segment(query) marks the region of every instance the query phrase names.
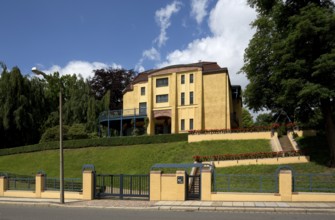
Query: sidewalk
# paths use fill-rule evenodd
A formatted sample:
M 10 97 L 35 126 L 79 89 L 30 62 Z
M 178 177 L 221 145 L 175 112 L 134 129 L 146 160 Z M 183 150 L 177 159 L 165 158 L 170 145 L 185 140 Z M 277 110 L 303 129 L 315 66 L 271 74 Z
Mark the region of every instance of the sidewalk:
M 39 199 L 17 198 L 12 198 L 0 197 L 0 204 L 13 204 L 22 205 L 45 206 L 51 206 L 75 208 L 93 208 L 116 209 L 153 210 L 176 211 L 214 211 L 233 212 L 231 211 L 240 212 L 265 212 L 288 213 L 286 212 L 295 213 L 316 213 L 335 214 L 335 202 L 290 202 L 213 202 L 191 201 L 178 202 L 176 201 L 163 201 L 155 202 L 143 200 L 109 200 L 105 199 L 88 201 L 70 200 L 65 200 L 65 204 L 59 204 L 59 199 Z

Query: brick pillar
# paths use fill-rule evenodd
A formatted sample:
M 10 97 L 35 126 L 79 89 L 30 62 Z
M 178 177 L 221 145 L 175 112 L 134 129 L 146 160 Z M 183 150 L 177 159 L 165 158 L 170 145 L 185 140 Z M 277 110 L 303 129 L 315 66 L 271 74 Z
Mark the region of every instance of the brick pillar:
M 44 192 L 45 181 L 45 177 L 44 174 L 36 174 L 35 179 L 35 192 L 36 198 L 41 198 L 41 193 Z
M 4 192 L 6 191 L 6 177 L 2 176 L 0 176 L 0 195 L 1 197 L 4 196 Z
M 201 200 L 206 201 L 211 201 L 211 187 L 212 183 L 211 174 L 212 176 L 210 169 L 203 169 L 201 175 Z
M 150 201 L 160 201 L 161 199 L 161 178 L 162 172 L 160 171 L 151 171 L 150 174 Z
M 292 201 L 292 171 L 290 170 L 281 170 L 279 174 L 279 192 L 282 201 Z
M 95 193 L 94 184 L 94 172 L 89 170 L 85 170 L 83 173 L 83 199 L 86 200 L 93 200 L 94 198 L 94 191 Z

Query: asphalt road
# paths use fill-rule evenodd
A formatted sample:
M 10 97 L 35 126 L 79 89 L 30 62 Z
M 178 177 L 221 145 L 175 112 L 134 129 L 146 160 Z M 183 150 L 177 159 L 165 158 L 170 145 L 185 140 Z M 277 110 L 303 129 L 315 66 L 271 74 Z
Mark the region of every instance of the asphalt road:
M 67 220 L 65 219 L 74 220 L 124 220 L 122 219 L 129 220 L 180 220 L 215 220 L 219 219 L 240 220 L 246 219 L 249 220 L 261 220 L 265 219 L 282 220 L 282 219 L 289 220 L 297 220 L 301 219 L 306 220 L 327 220 L 334 219 L 335 215 L 325 214 L 300 214 L 256 213 L 241 213 L 233 212 L 229 213 L 225 212 L 186 212 L 182 211 L 178 212 L 168 211 L 123 210 L 109 209 L 79 208 L 56 207 L 36 206 L 8 205 L 0 204 L 0 220 L 37 220 L 41 219 L 52 220 Z

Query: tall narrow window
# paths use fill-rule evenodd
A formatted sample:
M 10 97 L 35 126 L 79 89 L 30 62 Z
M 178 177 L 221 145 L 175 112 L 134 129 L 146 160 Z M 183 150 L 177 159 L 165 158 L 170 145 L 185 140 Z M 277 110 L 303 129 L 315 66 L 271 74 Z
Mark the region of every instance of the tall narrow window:
M 190 92 L 190 105 L 194 104 L 194 97 L 193 92 Z
M 185 105 L 185 94 L 183 91 L 181 94 L 181 105 Z
M 144 96 L 145 94 L 145 87 L 141 87 L 141 96 Z
M 181 84 L 185 84 L 185 75 L 181 75 Z
M 181 130 L 184 131 L 185 129 L 185 120 L 183 119 L 181 119 Z
M 194 74 L 190 74 L 190 81 L 189 79 L 190 83 L 192 83 L 194 82 Z
M 189 122 L 189 129 L 192 130 L 193 130 L 193 119 L 190 119 Z
M 140 115 L 145 115 L 146 113 L 147 103 L 145 102 L 141 102 L 143 103 L 139 103 L 139 111 Z

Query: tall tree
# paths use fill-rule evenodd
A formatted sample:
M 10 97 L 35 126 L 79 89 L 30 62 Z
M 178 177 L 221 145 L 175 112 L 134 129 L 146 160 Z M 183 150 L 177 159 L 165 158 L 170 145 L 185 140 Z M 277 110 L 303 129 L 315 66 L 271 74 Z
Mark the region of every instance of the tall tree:
M 268 109 L 273 110 L 282 109 L 290 115 L 311 111 L 317 108 L 321 110 L 325 124 L 325 129 L 331 157 L 330 165 L 335 168 L 335 127 L 334 123 L 335 81 L 335 6 L 331 0 L 304 0 L 300 1 L 288 0 L 248 0 L 249 6 L 256 8 L 259 15 L 252 25 L 257 30 L 245 52 L 245 64 L 241 70 L 247 74 L 250 83 L 245 90 L 245 100 L 247 105 L 254 110 Z
M 109 109 L 118 109 L 122 108 L 123 102 L 123 95 L 122 91 L 126 88 L 134 78 L 135 72 L 132 70 L 118 69 L 111 68 L 107 69 L 102 69 L 94 70 L 94 76 L 89 82 L 92 91 L 96 98 L 100 100 L 104 97 L 107 92 L 110 91 L 110 102 Z
M 27 77 L 23 77 L 18 67 L 14 67 L 10 72 L 4 67 L 0 79 L 0 132 L 2 135 L 0 146 L 3 148 L 35 143 L 37 142 L 39 138 L 41 125 L 46 115 L 43 102 L 44 99 L 42 90 L 44 86 L 37 81 L 30 81 Z
M 75 123 L 87 123 L 87 111 L 89 102 L 90 92 L 88 84 L 84 80 L 80 75 L 72 74 L 74 75 L 65 75 L 61 77 L 61 81 L 63 85 L 63 92 L 65 101 L 63 109 L 64 113 L 64 124 L 71 125 Z
M 244 108 L 242 108 L 242 126 L 246 128 L 251 127 L 254 125 L 254 124 L 252 116 L 248 110 Z

